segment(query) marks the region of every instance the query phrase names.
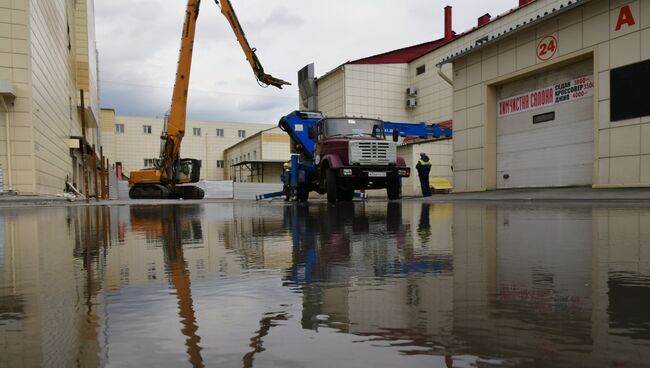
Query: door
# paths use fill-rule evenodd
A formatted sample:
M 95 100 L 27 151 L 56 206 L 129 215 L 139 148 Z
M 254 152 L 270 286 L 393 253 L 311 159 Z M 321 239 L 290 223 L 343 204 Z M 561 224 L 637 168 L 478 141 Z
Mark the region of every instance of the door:
M 551 187 L 566 186 L 582 186 L 591 185 L 593 181 L 593 89 L 592 60 L 587 60 L 563 68 L 539 74 L 533 77 L 502 86 L 497 91 L 497 188 Z

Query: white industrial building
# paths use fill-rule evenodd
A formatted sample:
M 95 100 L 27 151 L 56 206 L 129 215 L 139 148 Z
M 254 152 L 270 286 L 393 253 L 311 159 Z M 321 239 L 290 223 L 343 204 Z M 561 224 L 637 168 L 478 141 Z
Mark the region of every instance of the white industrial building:
M 160 135 L 162 131 L 164 117 L 147 117 L 125 116 L 116 115 L 113 109 L 102 109 L 102 134 L 104 153 L 111 161 L 120 164 L 126 175 L 131 171 L 153 166 L 155 159 L 159 158 L 160 150 Z M 228 180 L 228 164 L 223 154 L 226 149 L 247 138 L 255 135 L 259 132 L 274 127 L 270 124 L 256 123 L 244 123 L 209 121 L 197 121 L 191 120 L 186 122 L 186 129 L 181 150 L 181 157 L 202 160 L 201 180 Z

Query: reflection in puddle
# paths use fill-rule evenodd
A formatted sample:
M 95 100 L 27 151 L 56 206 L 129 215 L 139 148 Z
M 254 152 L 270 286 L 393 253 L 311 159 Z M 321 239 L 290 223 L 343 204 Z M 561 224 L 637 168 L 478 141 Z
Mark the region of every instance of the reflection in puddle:
M 0 213 L 0 366 L 213 366 L 408 367 L 529 366 L 643 366 L 650 355 L 650 209 L 535 206 L 527 205 L 505 206 L 370 202 L 337 205 L 231 204 L 160 206 L 75 207 L 5 210 Z
M 181 320 L 182 327 L 181 332 L 186 338 L 185 343 L 189 360 L 193 367 L 204 367 L 200 344 L 201 339 L 197 333 L 198 329 L 192 297 L 190 277 L 184 256 L 183 245 L 188 244 L 198 244 L 203 242 L 200 221 L 197 216 L 202 208 L 197 206 L 185 207 L 175 206 L 153 207 L 144 207 L 132 206 L 130 213 L 133 232 L 143 232 L 148 240 L 154 239 L 160 240 L 164 254 L 165 268 L 178 300 L 178 315 Z M 147 270 L 155 275 L 155 268 Z

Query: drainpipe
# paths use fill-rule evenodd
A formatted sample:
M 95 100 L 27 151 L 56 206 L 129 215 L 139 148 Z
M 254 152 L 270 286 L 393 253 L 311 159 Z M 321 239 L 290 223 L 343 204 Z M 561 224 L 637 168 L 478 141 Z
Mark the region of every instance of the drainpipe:
M 451 86 L 453 86 L 453 80 L 452 80 L 447 76 L 443 73 L 442 68 L 443 64 L 439 64 L 438 66 L 437 64 L 438 69 L 437 72 L 440 77 Z
M 2 106 L 5 112 L 6 149 L 7 157 L 7 175 L 6 175 L 8 182 L 8 191 L 13 193 L 12 178 L 12 167 L 11 152 L 10 129 L 10 113 L 4 96 L 0 96 L 0 99 L 2 103 Z

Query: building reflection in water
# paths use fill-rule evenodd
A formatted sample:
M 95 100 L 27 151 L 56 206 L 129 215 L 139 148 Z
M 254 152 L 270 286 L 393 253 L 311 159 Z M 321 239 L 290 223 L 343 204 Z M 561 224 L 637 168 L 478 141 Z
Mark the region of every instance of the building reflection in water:
M 345 336 L 354 336 L 355 350 L 367 352 L 373 365 L 394 363 L 379 351 L 389 351 L 400 357 L 429 357 L 429 366 L 643 366 L 650 356 L 650 209 L 513 205 L 512 206 L 370 202 L 338 205 L 254 205 L 220 204 L 199 206 L 83 207 L 2 210 L 0 223 L 0 366 L 101 366 L 128 362 L 140 348 L 170 350 L 157 364 L 171 366 L 183 363 L 199 367 L 228 356 L 227 365 L 261 366 L 269 356 L 294 357 L 293 365 L 310 365 L 309 356 L 300 355 L 314 343 L 329 348 L 332 362 L 343 366 L 347 358 L 332 347 Z M 220 286 L 239 284 L 235 297 L 261 305 L 236 304 Z M 146 335 L 150 340 L 121 340 L 127 337 Z M 270 297 L 286 301 L 276 304 L 264 302 Z M 242 319 L 226 324 L 230 314 Z M 133 330 L 142 329 L 141 335 L 128 335 Z M 255 289 L 258 283 L 268 290 Z

